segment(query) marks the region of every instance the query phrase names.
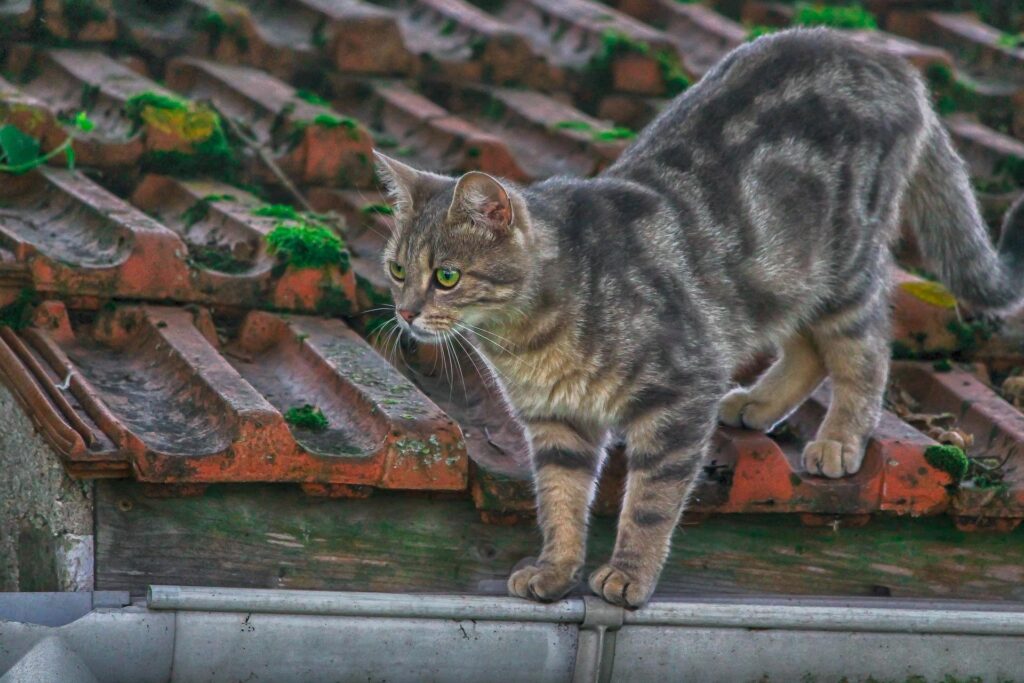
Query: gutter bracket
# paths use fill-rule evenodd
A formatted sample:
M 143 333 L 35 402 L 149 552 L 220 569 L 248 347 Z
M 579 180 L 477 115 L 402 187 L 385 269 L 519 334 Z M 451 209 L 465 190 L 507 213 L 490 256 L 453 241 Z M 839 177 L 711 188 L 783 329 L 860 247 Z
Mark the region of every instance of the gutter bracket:
M 585 612 L 583 621 L 580 625 L 576 657 L 572 681 L 576 683 L 605 683 L 610 682 L 615 651 L 615 632 L 622 627 L 624 619 L 624 609 L 610 604 L 595 596 L 583 596 Z

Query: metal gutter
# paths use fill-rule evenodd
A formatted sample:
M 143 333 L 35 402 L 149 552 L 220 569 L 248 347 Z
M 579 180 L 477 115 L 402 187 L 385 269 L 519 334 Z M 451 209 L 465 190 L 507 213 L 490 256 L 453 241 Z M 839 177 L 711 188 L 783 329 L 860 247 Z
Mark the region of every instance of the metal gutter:
M 388 618 L 466 619 L 550 623 L 581 623 L 584 618 L 585 610 L 583 600 L 567 600 L 547 605 L 502 597 L 414 594 L 385 594 L 381 593 L 191 587 L 154 585 L 149 587 L 146 604 L 150 609 L 225 612 L 242 612 Z
M 300 591 L 164 586 L 151 586 L 147 602 L 124 607 L 96 608 L 73 622 L 49 626 L 3 619 L 5 597 L 0 594 L 0 683 L 45 680 L 85 683 L 93 681 L 218 681 L 222 680 L 329 681 L 348 680 L 516 682 L 692 681 L 799 680 L 902 680 L 941 681 L 947 678 L 1016 681 L 1024 670 L 1024 604 L 880 599 L 714 598 L 657 601 L 632 613 L 587 596 L 545 606 L 505 597 Z M 37 613 L 51 614 L 53 596 L 40 596 Z M 33 614 L 22 594 L 16 619 Z

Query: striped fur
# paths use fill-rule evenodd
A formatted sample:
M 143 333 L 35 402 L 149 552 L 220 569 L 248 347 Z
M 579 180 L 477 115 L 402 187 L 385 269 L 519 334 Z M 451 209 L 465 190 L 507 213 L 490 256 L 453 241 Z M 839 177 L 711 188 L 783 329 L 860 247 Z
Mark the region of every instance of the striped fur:
M 767 430 L 788 415 L 828 375 L 834 397 L 816 439 L 805 448 L 804 463 L 810 472 L 836 478 L 859 471 L 866 438 L 878 419 L 888 365 L 889 248 L 904 217 L 916 227 L 923 248 L 954 292 L 976 308 L 1007 309 L 1019 303 L 1024 275 L 1024 208 L 1011 210 L 998 253 L 988 242 L 964 169 L 929 104 L 921 78 L 900 60 L 879 54 L 824 29 L 782 32 L 740 47 L 662 113 L 614 165 L 594 179 L 557 177 L 523 188 L 473 172 L 458 181 L 420 172 L 381 156 L 379 165 L 397 203 L 398 227 L 384 258 L 405 267 L 405 279 L 393 282 L 396 305 L 417 314 L 407 331 L 424 341 L 470 332 L 531 438 L 543 548 L 538 561 L 509 578 L 511 594 L 542 600 L 556 600 L 573 587 L 583 567 L 588 513 L 610 433 L 626 437 L 629 472 L 614 553 L 590 578 L 591 589 L 611 602 L 636 608 L 650 598 L 716 422 Z M 777 363 L 750 388 L 728 386 L 735 369 L 765 348 L 779 351 Z M 431 278 L 438 267 L 458 268 L 463 279 L 445 291 Z

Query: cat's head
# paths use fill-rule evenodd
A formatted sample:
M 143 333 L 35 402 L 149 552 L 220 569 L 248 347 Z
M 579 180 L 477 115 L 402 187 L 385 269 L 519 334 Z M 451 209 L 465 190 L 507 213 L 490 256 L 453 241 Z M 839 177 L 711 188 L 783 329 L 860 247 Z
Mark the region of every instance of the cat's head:
M 390 192 L 396 227 L 383 252 L 383 268 L 391 286 L 399 325 L 421 341 L 436 341 L 454 331 L 476 328 L 513 314 L 528 285 L 531 272 L 528 250 L 530 227 L 525 203 L 512 186 L 481 172 L 470 172 L 456 179 L 418 170 L 376 152 L 378 172 Z

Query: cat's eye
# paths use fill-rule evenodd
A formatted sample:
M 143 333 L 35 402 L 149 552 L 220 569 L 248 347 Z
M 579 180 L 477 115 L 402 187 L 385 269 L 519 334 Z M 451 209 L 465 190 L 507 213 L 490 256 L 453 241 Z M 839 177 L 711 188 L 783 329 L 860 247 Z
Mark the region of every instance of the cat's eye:
M 389 267 L 390 273 L 396 280 L 400 281 L 404 280 L 406 275 L 405 268 L 401 265 L 394 261 L 389 261 Z
M 449 289 L 453 287 L 459 282 L 461 275 L 459 270 L 451 268 L 438 268 L 435 272 L 435 278 L 437 282 L 442 288 Z

